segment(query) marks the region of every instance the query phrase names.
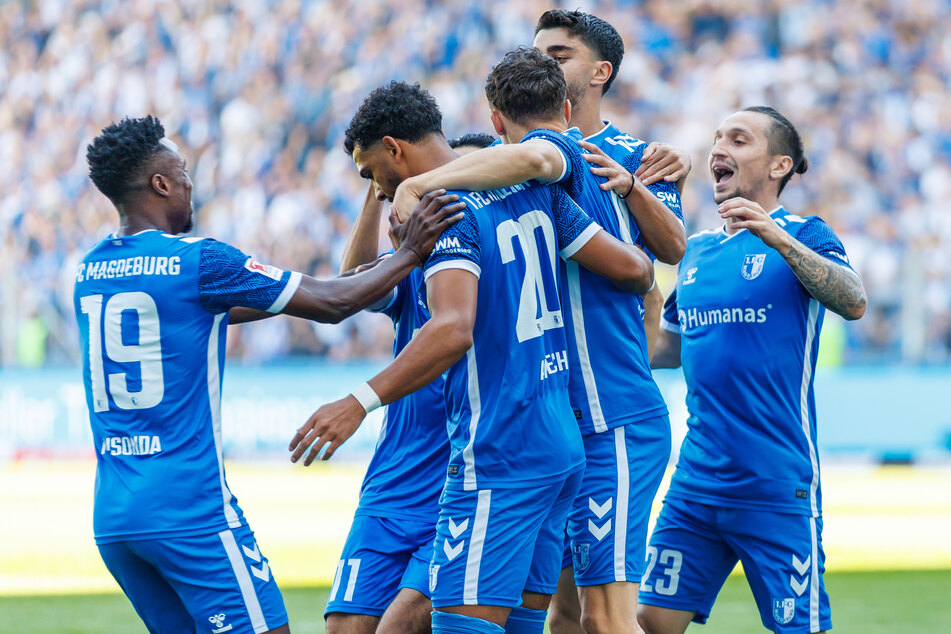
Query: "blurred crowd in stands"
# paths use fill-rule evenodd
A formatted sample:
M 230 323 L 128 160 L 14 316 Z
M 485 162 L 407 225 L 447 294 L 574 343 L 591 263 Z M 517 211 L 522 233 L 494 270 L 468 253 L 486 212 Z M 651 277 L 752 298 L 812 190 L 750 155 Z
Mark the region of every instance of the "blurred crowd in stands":
M 88 180 L 84 148 L 102 127 L 125 116 L 158 115 L 187 158 L 194 182 L 197 234 L 224 240 L 271 264 L 326 277 L 336 273 L 343 244 L 367 190 L 342 147 L 343 131 L 368 91 L 391 79 L 417 81 L 434 94 L 443 111 L 446 136 L 491 130 L 483 90 L 484 77 L 503 52 L 532 41 L 535 21 L 551 2 L 438 2 L 434 0 L 159 0 L 147 3 L 116 0 L 38 0 L 0 4 L 0 364 L 11 367 L 72 363 L 78 356 L 71 295 L 73 268 L 83 252 L 118 226 L 113 208 Z M 951 354 L 951 11 L 947 0 L 612 0 L 579 5 L 614 24 L 624 38 L 627 53 L 603 114 L 634 136 L 689 148 L 695 166 L 683 198 L 688 233 L 717 225 L 706 161 L 714 130 L 725 115 L 740 107 L 768 103 L 787 115 L 802 131 L 811 169 L 793 179 L 783 196 L 787 208 L 802 215 L 819 214 L 837 230 L 870 293 L 867 317 L 849 325 L 826 318 L 830 363 L 946 362 Z M 334 359 L 387 356 L 392 332 L 386 317 L 364 314 L 333 327 L 280 318 L 233 328 L 229 353 L 234 360 L 253 363 L 319 356 Z M 665 271 L 661 281 L 671 288 L 672 271 Z

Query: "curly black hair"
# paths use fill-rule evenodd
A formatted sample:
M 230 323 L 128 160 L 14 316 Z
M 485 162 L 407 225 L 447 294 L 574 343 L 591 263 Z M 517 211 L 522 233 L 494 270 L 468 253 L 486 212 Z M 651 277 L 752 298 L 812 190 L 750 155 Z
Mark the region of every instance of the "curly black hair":
M 89 176 L 98 189 L 114 203 L 120 202 L 142 170 L 153 157 L 164 148 L 159 142 L 165 135 L 164 127 L 158 119 L 149 115 L 142 118 L 124 118 L 121 122 L 109 124 L 87 147 L 86 159 L 89 166 Z
M 350 156 L 356 147 L 366 149 L 386 135 L 413 143 L 434 132 L 442 133 L 442 116 L 437 103 L 430 93 L 420 87 L 419 83 L 409 84 L 404 82 L 393 81 L 372 91 L 363 102 L 352 119 L 345 133 L 344 148 Z
M 526 125 L 530 120 L 555 117 L 562 113 L 567 89 L 564 75 L 557 61 L 533 48 L 521 46 L 515 50 L 507 52 L 486 78 L 485 91 L 490 107 L 515 122 Z
M 602 87 L 602 94 L 606 93 L 617 76 L 624 53 L 624 46 L 622 38 L 614 27 L 607 22 L 593 15 L 576 10 L 554 9 L 542 14 L 537 22 L 535 33 L 544 30 L 560 28 L 564 28 L 570 36 L 578 38 L 602 60 L 610 62 L 612 66 L 612 74 Z
M 450 147 L 454 149 L 458 147 L 471 147 L 484 148 L 488 147 L 497 141 L 496 137 L 483 133 L 468 133 L 448 140 L 447 142 Z
M 783 115 L 771 107 L 765 106 L 744 107 L 744 111 L 762 114 L 772 119 L 770 128 L 767 132 L 768 142 L 768 150 L 771 154 L 790 156 L 793 163 L 792 169 L 784 175 L 780 182 L 779 193 L 781 193 L 793 174 L 804 174 L 808 168 L 808 161 L 804 153 L 804 147 L 799 132 L 791 122 Z

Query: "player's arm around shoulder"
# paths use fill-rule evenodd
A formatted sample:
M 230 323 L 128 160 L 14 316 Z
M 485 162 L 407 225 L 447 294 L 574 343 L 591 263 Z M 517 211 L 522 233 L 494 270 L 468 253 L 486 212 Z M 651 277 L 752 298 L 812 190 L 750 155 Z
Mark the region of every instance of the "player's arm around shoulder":
M 394 254 L 368 270 L 349 276 L 323 280 L 302 276 L 300 284 L 286 305 L 280 312 L 321 322 L 336 323 L 377 302 L 389 292 L 416 267 L 426 260 L 444 230 L 462 218 L 465 204 L 458 201 L 458 196 L 446 194 L 444 190 L 436 190 L 425 195 L 407 222 L 393 227 L 401 246 Z
M 809 244 L 805 244 L 783 228 L 757 203 L 741 198 L 733 198 L 722 203 L 719 208 L 720 217 L 727 219 L 733 218 L 733 227 L 747 229 L 762 240 L 768 246 L 780 253 L 807 292 L 824 306 L 848 320 L 856 320 L 863 316 L 867 307 L 867 294 L 859 275 L 848 266 L 848 260 L 841 243 L 829 227 L 817 217 L 808 218 L 805 222 L 810 228 L 808 235 L 801 230 L 799 236 L 809 235 Z M 842 263 L 834 261 L 828 255 L 836 256 Z
M 566 164 L 560 150 L 553 143 L 540 139 L 532 139 L 525 142 L 492 146 L 469 153 L 430 171 L 404 180 L 398 187 L 394 196 L 393 207 L 401 221 L 405 220 L 423 194 L 434 189 L 481 191 L 508 187 L 534 179 L 545 182 L 554 182 L 565 176 Z

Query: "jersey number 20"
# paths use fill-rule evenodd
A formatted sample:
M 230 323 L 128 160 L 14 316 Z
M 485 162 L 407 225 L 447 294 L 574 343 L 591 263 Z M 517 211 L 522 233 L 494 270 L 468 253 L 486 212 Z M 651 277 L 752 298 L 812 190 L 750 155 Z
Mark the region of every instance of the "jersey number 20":
M 540 229 L 542 234 L 542 246 L 545 252 L 547 268 L 550 279 L 554 280 L 557 254 L 554 249 L 556 238 L 554 228 L 548 215 L 541 211 L 535 209 L 520 216 L 518 220 L 507 220 L 498 225 L 496 230 L 499 249 L 503 265 L 515 261 L 514 243 L 517 241 L 524 256 L 526 267 L 521 289 L 516 328 L 516 335 L 520 343 L 540 336 L 547 330 L 562 327 L 563 323 L 560 307 L 554 310 L 550 309 L 545 287 L 539 246 L 536 239 L 536 229 Z M 558 307 L 558 298 L 554 297 L 554 303 Z
M 164 395 L 164 385 L 160 329 L 157 307 L 152 297 L 146 293 L 137 291 L 119 293 L 110 297 L 103 308 L 103 294 L 90 295 L 80 298 L 81 311 L 88 316 L 88 327 L 90 382 L 94 412 L 100 412 L 109 410 L 108 392 L 119 409 L 145 409 L 159 405 Z M 107 380 L 104 370 L 104 357 L 118 363 L 138 363 L 140 367 L 141 391 L 129 392 L 125 372 L 110 373 Z M 121 320 L 124 311 L 136 311 L 138 326 L 138 344 L 127 344 L 122 341 Z

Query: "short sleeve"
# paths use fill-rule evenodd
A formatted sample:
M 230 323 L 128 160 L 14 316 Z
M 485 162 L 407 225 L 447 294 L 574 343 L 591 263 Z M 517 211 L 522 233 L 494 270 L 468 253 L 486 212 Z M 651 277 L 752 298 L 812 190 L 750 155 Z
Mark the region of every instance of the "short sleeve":
M 565 167 L 562 177 L 555 182 L 564 188 L 570 196 L 577 197 L 581 194 L 584 184 L 584 179 L 588 173 L 586 162 L 583 158 L 581 149 L 575 140 L 564 134 L 548 129 L 536 129 L 524 136 L 521 142 L 525 142 L 534 139 L 540 139 L 552 143 L 562 155 Z
M 848 257 L 841 242 L 830 226 L 818 216 L 812 216 L 807 218 L 805 223 L 795 237 L 808 248 L 828 259 L 852 270 Z
M 664 303 L 663 312 L 660 322 L 660 327 L 667 331 L 679 334 L 680 330 L 679 316 L 678 312 L 677 303 L 676 290 L 674 290 Z
M 675 183 L 662 180 L 646 186 L 651 193 L 667 206 L 675 215 L 683 225 L 683 213 L 680 195 Z M 621 164 L 624 168 L 633 173 L 639 169 L 643 152 L 646 146 L 642 145 L 637 145 L 631 153 L 622 159 Z
M 594 222 L 560 187 L 550 187 L 553 196 L 552 209 L 561 257 L 566 260 L 571 258 L 595 235 L 601 230 L 601 226 Z
M 297 272 L 285 271 L 273 266 L 262 264 L 232 246 L 210 239 L 202 240 L 199 262 L 199 298 L 203 307 L 214 314 L 224 312 L 233 307 L 240 306 L 277 313 L 281 312 L 298 288 L 302 275 Z
M 430 276 L 441 270 L 452 269 L 462 269 L 470 271 L 478 278 L 481 274 L 481 247 L 479 227 L 475 212 L 469 208 L 465 213 L 463 219 L 445 230 L 438 240 L 432 253 L 424 265 L 424 279 L 428 280 Z M 462 197 L 465 192 L 456 192 Z

